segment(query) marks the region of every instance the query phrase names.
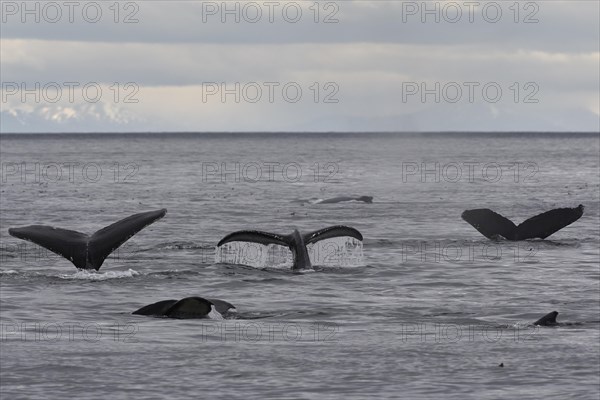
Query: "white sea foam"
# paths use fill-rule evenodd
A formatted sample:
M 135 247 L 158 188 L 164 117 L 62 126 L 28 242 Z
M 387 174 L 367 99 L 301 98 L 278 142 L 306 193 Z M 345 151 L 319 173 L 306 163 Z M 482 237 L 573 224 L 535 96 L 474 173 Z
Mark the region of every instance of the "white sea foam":
M 208 315 L 208 316 L 210 319 L 219 320 L 223 320 L 224 318 L 216 309 L 212 304 L 211 306 L 211 311 Z
M 18 274 L 19 272 L 15 270 L 2 270 L 1 272 L 0 270 L 0 275 L 9 275 Z
M 278 269 L 289 269 L 293 263 L 293 257 L 291 252 L 287 247 L 276 245 L 264 245 L 256 243 L 242 242 L 231 242 L 215 248 L 215 263 L 240 264 L 260 268 L 268 267 Z M 306 246 L 312 264 L 320 266 L 338 266 L 347 267 L 362 266 L 364 263 L 362 242 L 354 238 L 346 237 L 338 237 L 324 240 Z
M 114 271 L 100 272 L 84 270 L 79 270 L 73 274 L 61 274 L 59 278 L 66 279 L 80 280 L 101 281 L 115 279 L 128 278 L 136 276 L 140 274 L 140 273 L 132 269 L 128 269 L 127 271 Z

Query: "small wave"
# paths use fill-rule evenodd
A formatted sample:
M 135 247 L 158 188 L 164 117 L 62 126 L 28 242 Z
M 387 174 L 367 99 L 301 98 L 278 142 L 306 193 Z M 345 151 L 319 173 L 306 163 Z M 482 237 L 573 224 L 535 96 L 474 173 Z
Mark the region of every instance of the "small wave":
M 198 274 L 198 271 L 192 270 L 183 270 L 176 269 L 172 270 L 166 270 L 154 272 L 147 273 L 144 275 L 151 276 L 159 276 L 172 277 L 176 276 L 193 275 Z
M 15 270 L 1 270 L 0 272 L 0 276 L 3 275 L 11 275 L 18 274 L 19 272 Z
M 199 243 L 184 241 L 167 242 L 160 244 L 154 247 L 160 250 L 170 250 L 201 249 L 213 249 L 215 245 L 208 245 L 204 243 Z
M 296 270 L 292 271 L 297 274 L 308 274 L 317 272 L 318 265 L 317 267 L 305 269 Z
M 317 204 L 326 199 L 313 197 L 314 198 L 306 199 L 296 199 L 291 202 L 303 204 L 307 203 L 310 204 Z
M 126 271 L 118 271 L 96 272 L 92 272 L 85 270 L 79 270 L 73 274 L 62 274 L 58 276 L 62 279 L 84 280 L 95 281 L 101 281 L 113 279 L 130 278 L 141 274 L 133 269 L 130 269 Z

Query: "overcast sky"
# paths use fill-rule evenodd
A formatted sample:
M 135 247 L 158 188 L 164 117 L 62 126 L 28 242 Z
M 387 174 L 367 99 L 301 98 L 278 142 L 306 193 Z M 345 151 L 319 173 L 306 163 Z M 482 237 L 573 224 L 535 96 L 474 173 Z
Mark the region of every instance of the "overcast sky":
M 2 85 L 1 132 L 144 131 L 598 131 L 600 115 L 600 1 L 484 1 L 229 1 L 122 1 L 28 2 L 1 0 L 0 69 Z

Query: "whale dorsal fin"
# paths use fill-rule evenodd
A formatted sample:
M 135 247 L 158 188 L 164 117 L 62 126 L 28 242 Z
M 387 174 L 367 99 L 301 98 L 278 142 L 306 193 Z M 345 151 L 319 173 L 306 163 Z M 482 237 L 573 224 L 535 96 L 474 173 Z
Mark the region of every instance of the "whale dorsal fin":
M 557 324 L 557 323 L 556 319 L 558 314 L 557 310 L 547 314 L 541 318 L 534 322 L 534 325 L 543 326 L 549 326 Z
M 315 243 L 321 240 L 338 237 L 352 237 L 362 241 L 363 237 L 361 233 L 357 230 L 353 228 L 346 226 L 339 225 L 337 226 L 332 226 L 308 233 L 303 236 L 305 244 Z
M 98 231 L 91 236 L 75 231 L 40 225 L 35 225 L 19 228 L 9 228 L 9 234 L 15 237 L 33 242 L 50 250 L 70 260 L 77 268 L 98 270 L 106 258 L 111 253 L 139 231 L 162 217 L 166 214 L 166 209 L 153 211 L 136 214 L 123 219 Z
M 205 318 L 212 310 L 212 303 L 204 298 L 198 297 L 188 297 L 178 301 L 169 308 L 164 314 L 166 317 L 183 319 L 192 318 Z
M 489 209 L 474 209 L 464 211 L 461 216 L 462 218 L 482 234 L 488 238 L 493 239 L 499 235 L 507 239 L 512 240 L 514 239 L 515 233 L 517 227 L 513 222 L 499 214 Z
M 578 220 L 583 215 L 584 205 L 580 205 L 575 208 L 559 208 L 548 211 L 530 218 L 518 225 L 516 232 L 516 237 L 520 240 L 532 238 L 539 238 L 544 239 L 552 234 Z
M 290 246 L 289 238 L 286 236 L 267 232 L 248 230 L 244 231 L 239 231 L 229 234 L 222 239 L 218 242 L 217 246 L 221 246 L 227 243 L 236 241 L 245 242 L 250 242 L 262 244 L 264 245 L 275 244 L 283 246 Z

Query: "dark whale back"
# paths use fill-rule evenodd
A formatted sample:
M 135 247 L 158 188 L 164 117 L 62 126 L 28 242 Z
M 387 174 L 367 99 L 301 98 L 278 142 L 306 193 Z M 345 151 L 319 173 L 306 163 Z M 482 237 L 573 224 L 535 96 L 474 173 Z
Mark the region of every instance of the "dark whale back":
M 170 318 L 184 319 L 201 318 L 206 318 L 212 310 L 212 303 L 204 298 L 198 297 L 189 297 L 180 300 L 167 309 L 164 315 Z
M 167 310 L 177 302 L 177 300 L 165 300 L 154 303 L 143 307 L 131 313 L 137 315 L 158 316 L 164 316 Z
M 361 196 L 357 197 L 343 196 L 339 196 L 333 198 L 321 200 L 315 203 L 318 204 L 331 204 L 343 202 L 353 201 L 357 201 L 371 204 L 373 200 L 373 196 Z
M 221 314 L 225 314 L 228 310 L 236 308 L 232 304 L 226 301 L 217 299 L 207 299 L 200 297 L 189 297 L 179 300 L 164 300 L 142 307 L 131 314 L 159 317 L 164 317 L 181 319 L 206 318 L 212 310 L 212 306 Z
M 541 318 L 536 321 L 533 325 L 542 326 L 549 326 L 556 325 L 557 323 L 556 319 L 558 315 L 558 311 L 554 311 L 547 314 Z

